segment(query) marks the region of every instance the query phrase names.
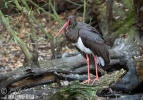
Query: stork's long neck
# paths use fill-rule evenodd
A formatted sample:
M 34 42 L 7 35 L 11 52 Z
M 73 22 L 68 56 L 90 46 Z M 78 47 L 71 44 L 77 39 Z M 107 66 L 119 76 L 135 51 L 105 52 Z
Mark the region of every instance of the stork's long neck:
M 65 34 L 67 38 L 67 40 L 68 40 L 73 43 L 76 43 L 78 39 L 79 36 L 78 31 L 77 23 L 74 23 L 70 25 L 66 28 Z

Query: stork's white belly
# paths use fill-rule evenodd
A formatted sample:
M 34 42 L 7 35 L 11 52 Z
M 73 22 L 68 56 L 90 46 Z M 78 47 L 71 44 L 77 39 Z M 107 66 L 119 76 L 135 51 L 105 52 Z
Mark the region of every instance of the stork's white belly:
M 75 44 L 81 51 L 88 54 L 92 54 L 92 52 L 89 48 L 85 47 L 81 39 L 81 37 L 79 37 L 77 42 Z

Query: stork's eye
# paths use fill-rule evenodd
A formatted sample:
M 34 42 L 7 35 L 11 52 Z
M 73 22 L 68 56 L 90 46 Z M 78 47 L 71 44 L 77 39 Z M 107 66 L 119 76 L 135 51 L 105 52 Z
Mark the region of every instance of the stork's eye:
M 71 19 L 69 19 L 69 25 L 71 25 Z
M 69 25 L 71 25 L 71 21 L 69 21 Z

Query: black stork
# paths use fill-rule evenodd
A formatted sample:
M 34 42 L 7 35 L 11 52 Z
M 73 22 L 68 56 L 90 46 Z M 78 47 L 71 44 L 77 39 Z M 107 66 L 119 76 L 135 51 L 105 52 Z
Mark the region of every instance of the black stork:
M 90 65 L 95 66 L 96 72 L 96 77 L 93 81 L 93 84 L 97 79 L 98 81 L 98 70 L 101 69 L 103 70 L 105 68 L 102 68 L 108 66 L 108 65 L 110 61 L 109 57 L 109 53 L 107 49 L 103 38 L 101 34 L 93 27 L 87 24 L 82 22 L 78 22 L 77 23 L 76 18 L 74 15 L 70 15 L 72 16 L 67 17 L 67 19 L 65 23 L 58 33 L 57 32 L 56 38 L 63 30 L 65 31 L 65 35 L 68 41 L 69 41 L 75 44 L 76 47 L 80 52 L 86 59 L 88 67 L 88 80 L 86 80 L 82 83 L 88 83 L 91 81 L 90 76 Z

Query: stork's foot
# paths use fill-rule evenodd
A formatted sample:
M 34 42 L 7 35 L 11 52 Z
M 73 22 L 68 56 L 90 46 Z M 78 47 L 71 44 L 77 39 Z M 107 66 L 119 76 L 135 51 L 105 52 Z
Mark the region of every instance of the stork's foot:
M 99 83 L 99 78 L 97 77 L 93 80 L 92 85 L 93 85 L 95 81 L 98 81 Z
M 85 83 L 91 84 L 89 83 L 93 80 L 89 79 L 84 81 L 80 84 L 87 84 Z

